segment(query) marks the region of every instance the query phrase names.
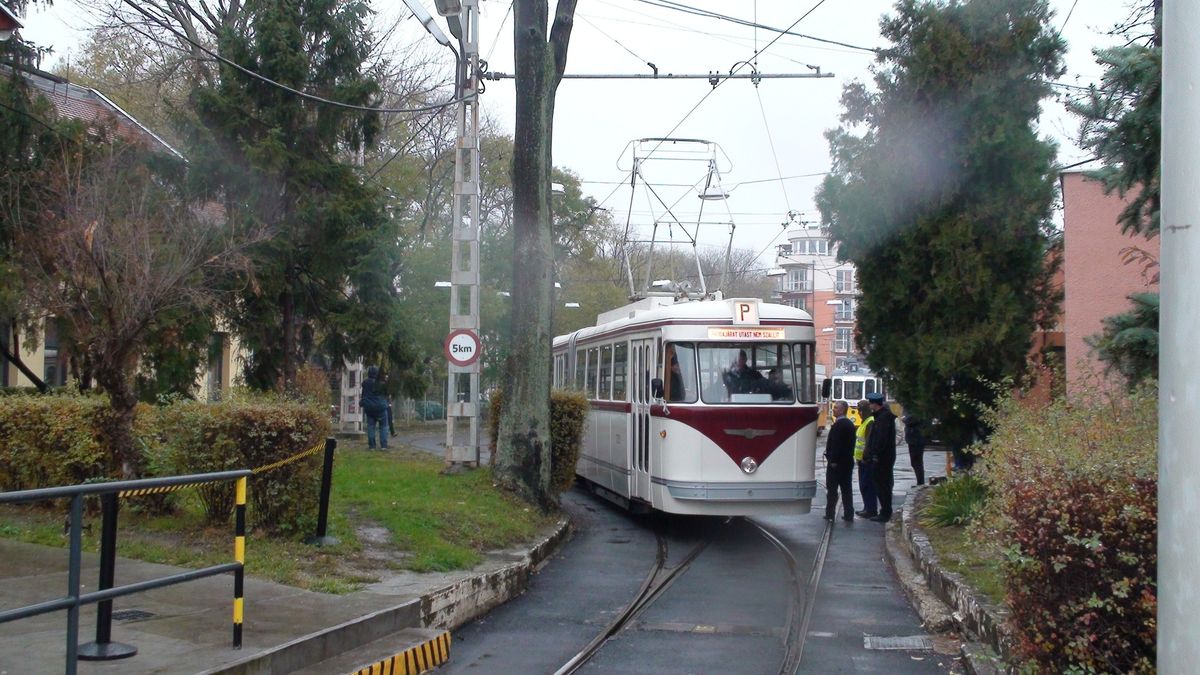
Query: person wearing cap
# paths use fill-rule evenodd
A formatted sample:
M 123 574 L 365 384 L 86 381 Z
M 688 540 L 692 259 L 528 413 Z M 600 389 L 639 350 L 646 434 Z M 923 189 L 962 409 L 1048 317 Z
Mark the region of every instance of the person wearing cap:
M 873 421 L 867 400 L 863 399 L 856 404 L 860 421 L 856 431 L 856 439 L 854 453 L 854 458 L 858 468 L 858 483 L 861 497 L 863 501 L 863 510 L 856 512 L 858 516 L 869 519 L 878 516 L 878 501 L 872 472 L 873 466 L 866 458 L 866 447 Z
M 872 411 L 872 430 L 868 438 L 865 456 L 872 464 L 872 472 L 880 507 L 878 515 L 871 519 L 877 522 L 887 522 L 892 516 L 892 495 L 894 479 L 893 471 L 896 457 L 896 417 L 886 405 L 883 394 L 876 392 L 867 395 L 868 404 Z

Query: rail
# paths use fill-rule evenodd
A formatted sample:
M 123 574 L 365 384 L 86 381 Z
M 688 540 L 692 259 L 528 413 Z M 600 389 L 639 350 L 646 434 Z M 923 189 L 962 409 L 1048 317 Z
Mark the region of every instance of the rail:
M 233 648 L 240 649 L 242 640 L 242 598 L 244 582 L 245 519 L 247 478 L 252 475 L 251 469 L 179 476 L 65 486 L 0 493 L 0 504 L 12 504 L 70 498 L 69 559 L 67 594 L 62 597 L 0 612 L 0 624 L 63 610 L 67 610 L 66 657 L 66 674 L 75 675 L 79 658 L 101 660 L 127 657 L 136 653 L 136 648 L 109 641 L 112 599 L 119 597 L 229 572 L 234 572 Z M 196 485 L 230 480 L 237 480 L 236 491 L 234 562 L 211 566 L 154 579 L 113 587 L 115 556 L 117 501 L 119 497 L 166 492 Z M 83 499 L 90 496 L 100 496 L 103 507 L 99 590 L 81 594 L 80 573 L 82 550 Z M 98 603 L 97 640 L 81 647 L 78 643 L 80 607 Z

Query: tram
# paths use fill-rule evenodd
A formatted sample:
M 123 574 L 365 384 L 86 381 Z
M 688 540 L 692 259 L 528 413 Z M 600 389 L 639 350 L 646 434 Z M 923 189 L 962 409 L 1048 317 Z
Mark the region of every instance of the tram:
M 808 513 L 815 491 L 816 387 L 814 376 L 814 331 L 811 317 L 802 310 L 752 299 L 677 300 L 670 297 L 651 297 L 600 315 L 596 324 L 553 340 L 554 386 L 583 391 L 591 403 L 577 470 L 578 477 L 595 492 L 631 509 L 702 515 L 759 515 Z
M 823 381 L 821 395 L 823 410 L 823 420 L 833 420 L 833 405 L 838 402 L 845 402 L 848 406 L 847 416 L 858 426 L 861 421 L 857 406 L 858 402 L 866 398 L 868 394 L 879 392 L 887 396 L 882 379 L 869 371 L 848 371 L 839 369 L 835 371 L 832 377 Z

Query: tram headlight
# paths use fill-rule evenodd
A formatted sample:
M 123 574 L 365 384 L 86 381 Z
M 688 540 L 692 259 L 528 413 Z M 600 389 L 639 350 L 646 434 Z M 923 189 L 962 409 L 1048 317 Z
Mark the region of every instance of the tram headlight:
M 740 465 L 741 468 L 747 475 L 755 473 L 758 467 L 758 463 L 754 458 L 747 456 L 741 460 Z

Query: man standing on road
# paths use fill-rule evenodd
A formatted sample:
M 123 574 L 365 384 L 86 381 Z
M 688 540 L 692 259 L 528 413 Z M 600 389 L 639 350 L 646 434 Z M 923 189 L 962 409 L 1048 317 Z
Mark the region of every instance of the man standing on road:
M 858 467 L 858 484 L 864 507 L 862 511 L 857 512 L 858 517 L 873 518 L 878 515 L 878 501 L 873 478 L 872 465 L 866 458 L 866 447 L 873 421 L 867 400 L 860 400 L 856 405 L 861 422 L 857 427 L 854 454 L 854 458 Z
M 886 405 L 882 394 L 877 392 L 868 394 L 867 400 L 873 413 L 872 429 L 867 441 L 866 458 L 873 464 L 872 471 L 880 506 L 879 514 L 871 520 L 878 522 L 888 522 L 892 514 L 892 495 L 894 479 L 893 472 L 896 456 L 896 417 Z
M 388 433 L 388 410 L 387 401 L 380 378 L 379 369 L 375 366 L 371 366 L 367 372 L 367 378 L 363 380 L 360 404 L 361 409 L 366 419 L 368 449 L 375 449 L 377 437 L 379 449 L 387 449 Z
M 846 417 L 848 407 L 845 401 L 837 401 L 832 408 L 835 420 L 828 433 L 825 454 L 827 466 L 826 482 L 827 488 L 827 501 L 825 515 L 826 521 L 833 521 L 838 499 L 838 492 L 840 487 L 843 510 L 843 520 L 852 522 L 854 515 L 851 485 L 854 463 L 855 429 L 853 422 Z
M 924 485 L 924 473 L 923 458 L 926 442 L 923 432 L 921 419 L 910 414 L 903 417 L 905 438 L 912 468 L 914 472 L 917 485 Z

